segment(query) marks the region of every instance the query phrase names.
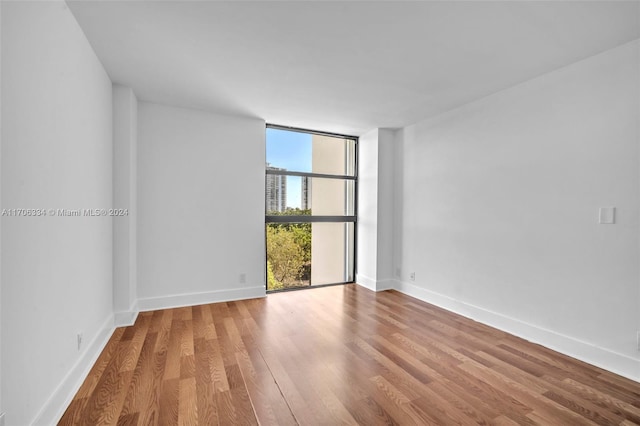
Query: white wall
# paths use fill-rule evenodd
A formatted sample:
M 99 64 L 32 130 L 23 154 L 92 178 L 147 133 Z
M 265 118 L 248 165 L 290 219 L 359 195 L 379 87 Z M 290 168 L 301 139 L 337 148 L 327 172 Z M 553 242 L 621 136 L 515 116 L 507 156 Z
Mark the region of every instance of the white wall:
M 138 301 L 141 311 L 163 307 L 261 296 L 265 295 L 264 224 L 265 146 L 265 123 L 261 120 L 219 115 L 188 109 L 176 108 L 140 102 L 138 112 Z M 246 274 L 245 283 L 241 282 L 241 274 Z
M 405 128 L 397 153 L 397 191 L 402 191 L 396 211 L 396 263 L 402 269 L 401 290 L 494 325 L 640 381 L 640 359 L 635 336 L 640 325 L 639 242 L 640 41 L 635 41 L 517 86 L 435 118 Z M 598 207 L 615 206 L 618 212 L 616 225 L 598 225 Z M 409 282 L 409 272 L 416 271 L 416 282 Z
M 124 86 L 113 85 L 113 141 L 114 147 L 113 158 L 113 205 L 119 214 L 113 217 L 113 303 L 116 325 L 121 326 L 133 324 L 136 316 L 136 305 L 137 291 L 136 287 L 137 271 L 136 267 L 137 257 L 137 137 L 137 99 L 132 89 Z
M 2 208 L 65 209 L 110 208 L 112 200 L 112 159 L 111 82 L 65 3 L 60 1 L 45 2 L 3 2 L 2 13 Z M 101 341 L 112 329 L 112 225 L 110 217 L 2 217 L 2 400 L 8 425 L 24 425 L 36 421 L 49 424 L 54 422 L 91 364 L 90 350 L 99 350 Z M 84 349 L 78 352 L 76 335 L 79 331 L 84 334 Z

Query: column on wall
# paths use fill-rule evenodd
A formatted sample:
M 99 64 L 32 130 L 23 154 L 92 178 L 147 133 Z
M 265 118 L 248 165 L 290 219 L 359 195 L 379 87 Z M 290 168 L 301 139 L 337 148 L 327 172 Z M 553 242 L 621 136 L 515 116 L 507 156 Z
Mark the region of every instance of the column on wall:
M 136 263 L 136 236 L 137 140 L 137 99 L 132 89 L 124 86 L 113 85 L 113 133 L 114 137 L 113 186 L 113 207 L 114 211 L 113 222 L 113 301 L 116 326 L 131 325 L 134 321 L 137 313 L 136 298 Z
M 393 172 L 395 131 L 391 129 L 376 129 L 367 133 L 359 138 L 358 203 L 358 235 L 357 258 L 357 283 L 375 291 L 385 290 L 393 287 Z
M 2 299 L 1 295 L 2 291 L 2 284 L 0 278 L 0 383 L 2 383 L 2 345 Z M 1 97 L 2 77 L 2 54 L 0 48 L 0 112 L 2 111 L 1 103 L 2 95 Z M 0 425 L 2 424 L 4 416 L 2 401 L 2 388 L 0 385 Z M 0 47 L 2 44 L 2 30 L 1 32 L 2 24 L 1 26 L 2 18 L 2 3 L 0 0 Z M 0 152 L 1 154 L 2 140 L 1 132 L 2 126 L 2 117 L 0 113 Z M 0 269 L 2 264 L 1 243 L 0 245 Z M 2 197 L 0 192 L 0 211 L 2 208 L 1 201 Z M 1 229 L 1 221 L 0 224 L 0 235 L 2 234 Z M 0 174 L 1 176 L 1 169 Z

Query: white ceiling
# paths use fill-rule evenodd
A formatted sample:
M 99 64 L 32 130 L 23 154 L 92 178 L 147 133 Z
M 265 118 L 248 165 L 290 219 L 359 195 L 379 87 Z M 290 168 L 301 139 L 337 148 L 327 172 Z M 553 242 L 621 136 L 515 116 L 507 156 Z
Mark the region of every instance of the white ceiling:
M 313 2 L 127 1 L 71 1 L 67 2 L 114 82 L 132 87 L 141 100 L 262 118 L 270 123 L 357 135 L 377 127 L 399 127 L 447 110 L 640 37 L 640 1 L 510 1 L 348 2 L 326 1 Z

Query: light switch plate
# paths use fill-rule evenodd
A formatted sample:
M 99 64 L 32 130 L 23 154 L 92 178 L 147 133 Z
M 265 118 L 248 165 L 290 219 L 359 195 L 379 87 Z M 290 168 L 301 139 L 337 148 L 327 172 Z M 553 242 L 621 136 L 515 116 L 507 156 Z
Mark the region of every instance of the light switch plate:
M 616 208 L 614 207 L 601 207 L 599 210 L 599 224 L 615 224 L 615 218 Z

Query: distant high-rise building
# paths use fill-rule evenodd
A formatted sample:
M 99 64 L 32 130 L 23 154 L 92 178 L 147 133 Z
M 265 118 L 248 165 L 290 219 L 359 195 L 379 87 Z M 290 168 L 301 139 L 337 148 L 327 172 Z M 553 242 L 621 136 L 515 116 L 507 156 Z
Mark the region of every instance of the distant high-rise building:
M 308 177 L 301 177 L 301 209 L 303 210 L 312 209 L 311 202 L 312 198 L 311 197 L 311 186 L 312 178 Z
M 270 212 L 282 212 L 286 210 L 287 186 L 287 177 L 283 175 L 266 174 L 266 208 L 267 214 Z M 268 164 L 267 163 L 266 170 L 284 171 L 287 169 L 281 168 L 273 167 Z

